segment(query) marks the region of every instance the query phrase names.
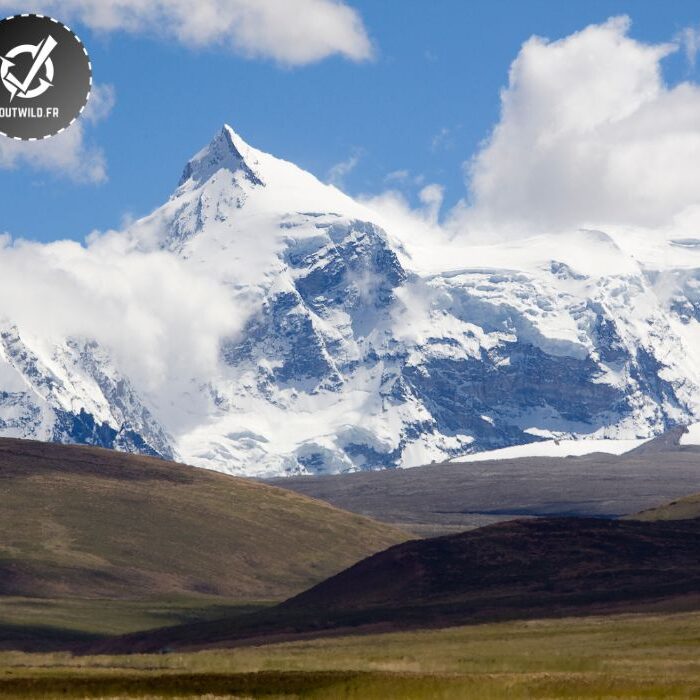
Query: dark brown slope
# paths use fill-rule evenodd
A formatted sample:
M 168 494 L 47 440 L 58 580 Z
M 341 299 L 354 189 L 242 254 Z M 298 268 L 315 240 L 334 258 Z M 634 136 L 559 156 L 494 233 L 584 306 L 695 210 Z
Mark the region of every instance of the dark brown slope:
M 279 599 L 294 594 L 374 552 L 406 539 L 405 534 L 392 528 L 282 489 L 162 460 L 87 447 L 69 446 L 0 438 L 0 595 L 76 598 L 122 598 L 205 593 L 243 600 Z
M 407 542 L 376 554 L 273 609 L 233 621 L 220 621 L 157 631 L 111 641 L 97 650 L 125 652 L 240 644 L 348 631 L 437 627 L 490 620 L 636 610 L 653 603 L 672 607 L 700 595 L 700 520 L 655 523 L 589 519 L 557 518 L 511 521 L 456 535 Z
M 686 494 L 700 491 L 700 448 L 678 446 L 679 430 L 675 430 L 625 455 L 619 456 L 598 453 L 580 457 L 556 458 L 526 458 L 463 463 L 446 463 L 414 468 L 324 476 L 293 477 L 269 482 L 330 503 L 338 507 L 404 527 L 421 536 L 446 534 L 518 517 L 539 516 L 615 517 L 649 508 Z

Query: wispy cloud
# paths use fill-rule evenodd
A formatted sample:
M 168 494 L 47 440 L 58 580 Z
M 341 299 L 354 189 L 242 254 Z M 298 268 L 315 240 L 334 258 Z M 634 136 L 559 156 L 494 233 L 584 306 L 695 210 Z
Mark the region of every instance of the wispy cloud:
M 454 143 L 452 129 L 445 127 L 441 127 L 431 140 L 431 150 L 434 152 L 442 150 L 448 150 L 454 147 Z
M 700 50 L 700 26 L 698 27 L 687 27 L 679 32 L 677 39 L 683 47 L 689 66 L 694 69 L 695 68 L 697 55 Z
M 328 171 L 327 176 L 327 181 L 331 184 L 339 188 L 344 187 L 346 176 L 355 169 L 360 161 L 363 154 L 363 150 L 358 148 L 354 150 L 352 154 L 346 159 L 333 165 Z
M 107 180 L 107 166 L 103 150 L 89 141 L 90 126 L 106 118 L 114 107 L 115 95 L 113 87 L 109 85 L 95 85 L 88 103 L 82 115 L 64 132 L 45 140 L 30 142 L 16 141 L 0 135 L 0 168 L 9 169 L 25 166 L 35 170 L 49 172 L 58 177 L 66 178 L 79 183 L 101 183 Z
M 388 173 L 383 180 L 385 184 L 392 186 L 420 186 L 424 183 L 426 178 L 423 174 L 412 174 L 408 169 L 400 169 Z
M 405 169 L 397 170 L 388 173 L 384 178 L 384 183 L 402 183 L 408 181 L 410 178 L 410 171 Z

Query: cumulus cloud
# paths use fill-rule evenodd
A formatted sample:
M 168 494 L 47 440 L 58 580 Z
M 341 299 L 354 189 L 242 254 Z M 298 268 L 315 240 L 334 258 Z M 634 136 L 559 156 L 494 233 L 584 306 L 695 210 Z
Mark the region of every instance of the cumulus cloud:
M 628 37 L 629 19 L 623 16 L 587 28 L 554 43 L 535 36 L 526 42 L 510 68 L 508 87 L 501 92 L 501 118 L 484 146 L 467 165 L 470 196 L 451 216 L 452 225 L 479 227 L 554 230 L 575 226 L 602 226 L 619 224 L 652 228 L 665 226 L 698 205 L 700 196 L 700 87 L 688 81 L 671 88 L 664 83 L 660 61 L 678 48 L 676 44 L 646 44 Z
M 431 237 L 437 243 L 460 236 L 476 241 L 581 228 L 632 227 L 660 233 L 698 230 L 700 223 L 700 88 L 694 81 L 668 86 L 662 75 L 662 59 L 683 46 L 689 59 L 694 59 L 698 45 L 698 33 L 687 31 L 673 42 L 651 45 L 629 37 L 630 20 L 619 16 L 554 42 L 535 36 L 525 42 L 510 68 L 508 84 L 501 92 L 501 117 L 477 153 L 465 163 L 467 195 L 438 222 L 424 199 L 417 208 L 410 207 L 407 199 L 394 191 L 366 200 L 394 222 L 398 230 L 412 231 L 411 239 Z
M 244 319 L 242 308 L 234 304 L 221 286 L 187 268 L 179 258 L 167 252 L 140 252 L 128 249 L 124 236 L 94 236 L 87 248 L 71 240 L 45 244 L 23 241 L 12 242 L 9 236 L 0 237 L 0 321 L 13 323 L 31 336 L 59 340 L 66 337 L 83 337 L 96 340 L 113 354 L 118 366 L 142 388 L 149 390 L 180 385 L 192 376 L 210 373 L 217 366 L 220 338 L 237 332 Z
M 189 46 L 198 47 L 215 45 L 227 47 L 244 56 L 270 58 L 287 65 L 304 65 L 338 54 L 355 61 L 365 60 L 372 56 L 372 45 L 358 12 L 340 0 L 196 0 L 41 0 L 37 2 L 0 0 L 0 6 L 32 12 L 41 10 L 65 20 L 77 20 L 92 29 L 103 32 L 123 31 L 134 34 L 162 35 Z
M 60 177 L 65 177 L 79 183 L 101 183 L 107 179 L 106 159 L 101 148 L 90 143 L 89 138 L 89 127 L 108 116 L 114 106 L 115 98 L 113 86 L 108 85 L 95 85 L 83 114 L 65 131 L 51 138 L 32 142 L 18 141 L 0 136 L 0 168 L 11 169 L 24 165 L 39 171 L 48 171 Z

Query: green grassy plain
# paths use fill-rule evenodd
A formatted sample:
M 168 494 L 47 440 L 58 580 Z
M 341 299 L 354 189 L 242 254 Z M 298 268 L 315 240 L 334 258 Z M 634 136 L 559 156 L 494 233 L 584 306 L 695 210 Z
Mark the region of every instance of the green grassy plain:
M 22 648 L 47 651 L 65 648 L 76 643 L 93 641 L 107 636 L 126 634 L 147 629 L 225 618 L 229 619 L 265 607 L 271 603 L 241 602 L 213 596 L 179 596 L 134 600 L 76 599 L 59 599 L 0 596 L 0 650 Z
M 421 632 L 380 634 L 211 651 L 149 655 L 80 657 L 64 653 L 38 654 L 0 653 L 0 697 L 45 698 L 190 697 L 341 698 L 372 699 L 543 698 L 680 698 L 700 696 L 700 612 L 667 614 L 644 614 L 500 623 Z

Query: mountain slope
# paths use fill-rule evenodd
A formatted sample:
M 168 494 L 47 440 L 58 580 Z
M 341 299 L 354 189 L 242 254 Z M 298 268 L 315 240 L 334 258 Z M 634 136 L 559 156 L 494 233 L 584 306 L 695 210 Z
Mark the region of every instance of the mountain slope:
M 414 466 L 479 451 L 547 439 L 573 437 L 629 439 L 646 438 L 700 418 L 700 245 L 689 239 L 648 242 L 626 232 L 577 231 L 489 245 L 437 240 L 428 233 L 418 243 L 391 221 L 293 165 L 249 146 L 227 126 L 186 165 L 179 185 L 168 202 L 118 235 L 124 249 L 174 255 L 194 273 L 221 285 L 245 318 L 242 331 L 220 337 L 220 361 L 215 370 L 195 371 L 158 393 L 127 375 L 109 352 L 89 338 L 68 338 L 56 343 L 32 336 L 8 319 L 0 353 L 0 434 L 93 444 L 183 459 L 197 465 L 245 475 L 282 475 Z
M 234 620 L 220 620 L 136 634 L 98 644 L 95 651 L 127 652 L 154 651 L 164 647 L 191 648 L 263 643 L 280 639 L 329 634 L 443 627 L 485 621 L 641 610 L 652 603 L 657 609 L 698 608 L 700 597 L 700 520 L 653 523 L 570 518 L 547 518 L 501 523 L 461 534 L 403 543 L 368 558 L 278 606 Z
M 0 546 L 0 596 L 132 598 L 168 594 L 213 594 L 247 601 L 286 597 L 367 555 L 408 537 L 395 529 L 280 489 L 163 460 L 93 448 L 56 445 L 10 439 L 0 439 L 0 529 L 4 532 Z

